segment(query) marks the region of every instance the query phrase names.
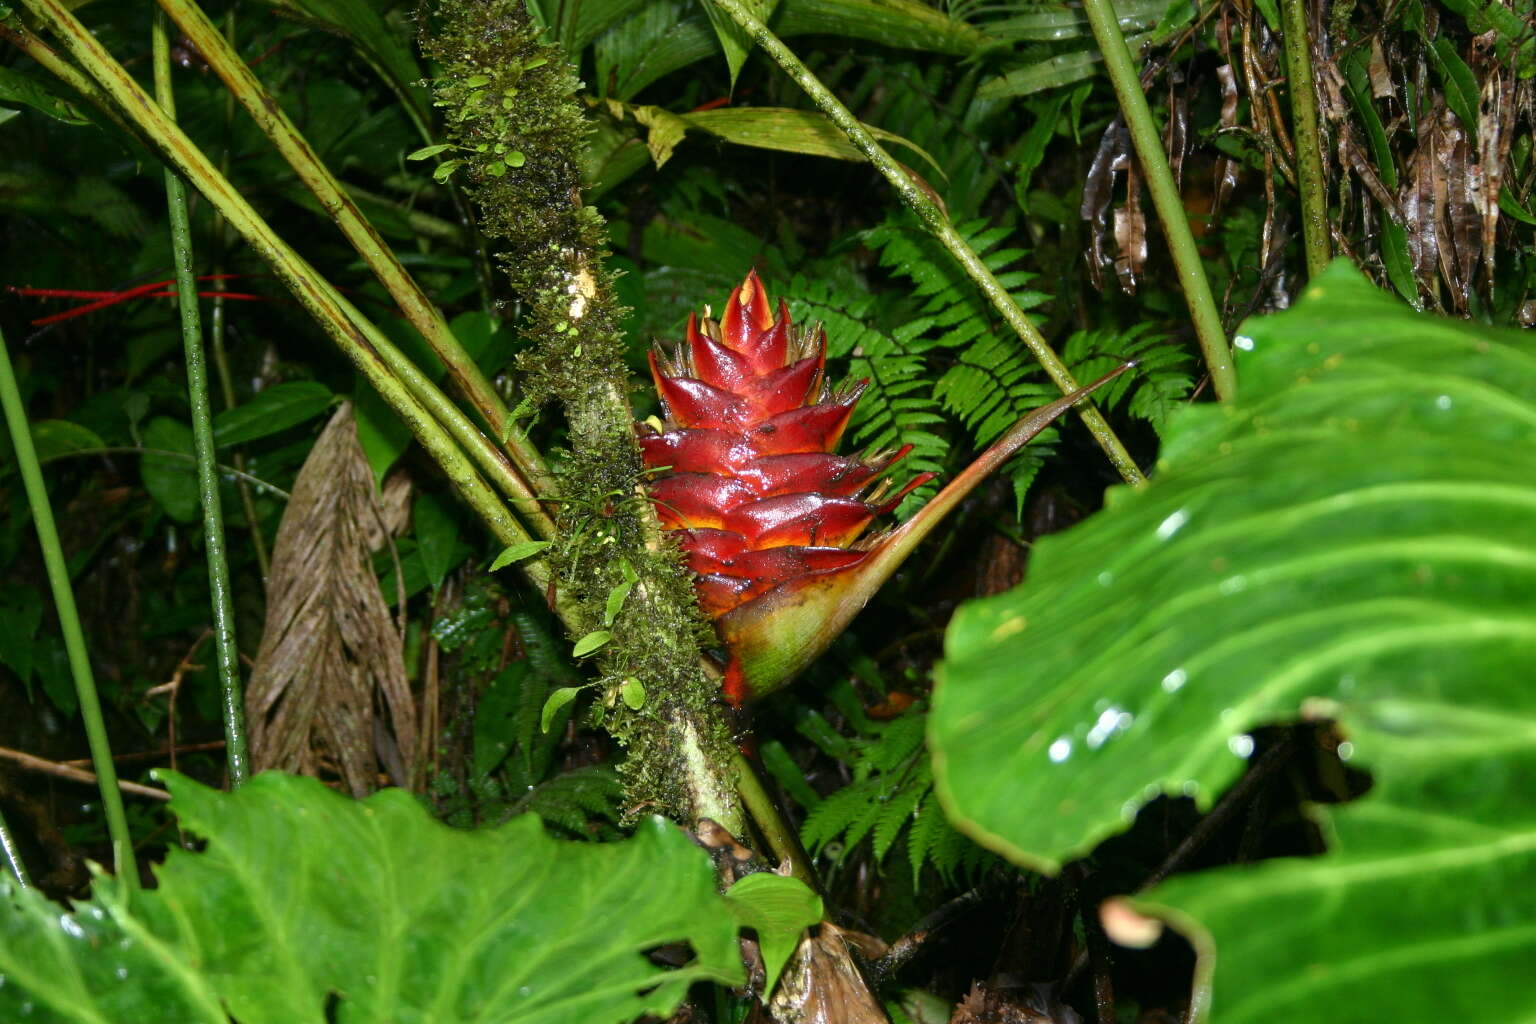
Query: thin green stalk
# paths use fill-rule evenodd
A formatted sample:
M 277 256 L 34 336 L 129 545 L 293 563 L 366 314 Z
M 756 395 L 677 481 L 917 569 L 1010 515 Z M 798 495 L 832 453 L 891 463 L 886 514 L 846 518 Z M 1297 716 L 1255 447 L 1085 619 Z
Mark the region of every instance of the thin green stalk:
M 27 888 L 32 885 L 25 865 L 14 837 L 2 813 L 0 813 L 0 846 L 3 850 L 7 862 L 20 887 Z
M 233 380 L 225 347 L 228 303 L 221 291 L 212 300 L 209 339 L 211 353 L 225 410 L 234 408 L 237 403 Z M 236 477 L 235 482 L 263 587 L 270 574 L 270 557 L 250 487 L 242 477 Z M 226 220 L 216 209 L 213 214 L 213 229 L 215 252 L 213 271 L 216 276 L 225 273 L 225 259 L 228 249 Z M 223 115 L 225 144 L 220 155 L 219 171 L 227 177 L 230 158 L 230 134 L 235 114 L 233 96 L 226 92 Z M 235 9 L 230 9 L 225 16 L 225 36 L 233 43 L 236 20 Z M 247 466 L 244 452 L 238 448 L 232 454 L 232 463 L 243 474 Z
M 866 128 L 773 32 L 738 0 L 711 0 L 742 27 L 806 93 L 894 187 L 900 197 L 949 251 L 1017 334 L 1064 395 L 1080 389 L 1072 374 L 1005 288 L 955 228 L 927 190 L 880 146 Z M 1081 418 L 1126 482 L 1141 484 L 1146 479 L 1098 409 L 1086 404 L 1080 411 Z
M 159 0 L 161 6 L 174 20 L 332 218 L 405 315 L 447 367 L 452 378 L 498 438 L 503 438 L 508 452 L 533 493 L 553 497 L 557 487 L 539 451 L 511 419 L 505 403 L 450 330 L 443 317 L 295 126 L 214 24 L 193 0 Z
M 1083 5 L 1128 126 L 1143 175 L 1164 232 L 1214 390 L 1221 400 L 1229 400 L 1236 395 L 1237 382 L 1231 350 L 1163 145 L 1161 133 L 1142 90 L 1138 72 L 1120 26 L 1111 0 L 1083 0 Z
M 191 454 L 163 449 L 129 445 L 85 448 L 53 453 L 40 460 L 45 464 L 64 459 L 120 454 L 153 455 L 159 458 L 196 463 L 196 457 Z M 291 497 L 288 492 L 265 480 L 226 464 L 217 464 L 217 471 L 261 489 L 273 496 L 286 502 Z
M 115 873 L 129 892 L 138 887 L 138 870 L 98 696 L 63 552 L 5 339 L 0 334 L 0 404 L 3 408 L 49 579 L 96 774 L 113 849 Z
M 1308 275 L 1313 278 L 1324 270 L 1331 258 L 1331 242 L 1326 193 L 1327 185 L 1322 159 L 1317 100 L 1310 50 L 1305 0 L 1280 0 L 1283 36 L 1296 154 L 1296 168 L 1302 208 L 1303 231 Z
M 162 150 L 162 155 L 218 209 L 335 342 L 441 466 L 464 499 L 498 539 L 509 546 L 532 538 L 485 482 L 455 442 L 479 440 L 476 455 L 494 454 L 500 459 L 476 459 L 500 485 L 506 480 L 497 470 L 513 471 L 509 462 L 423 374 L 274 231 L 175 124 L 59 0 L 23 0 L 30 10 L 46 22 L 72 55 Z M 537 587 L 548 590 L 549 566 L 534 558 L 521 564 Z M 446 429 L 424 403 L 448 423 Z M 557 596 L 557 611 L 565 598 Z
M 188 394 L 204 533 L 217 668 L 221 689 L 221 706 L 226 742 L 226 759 L 232 788 L 248 780 L 250 769 L 241 676 L 214 442 L 195 271 L 192 258 L 192 239 L 184 185 L 173 169 L 164 172 L 175 269 L 177 300 L 185 352 Z M 152 58 L 157 102 L 168 118 L 176 118 L 166 20 L 163 14 L 155 17 L 152 30 Z
M 763 785 L 757 771 L 739 752 L 734 762 L 738 795 L 775 856 L 783 863 L 789 863 L 792 874 L 814 890 L 820 889 L 813 867 L 805 860 L 804 850 L 777 806 Z

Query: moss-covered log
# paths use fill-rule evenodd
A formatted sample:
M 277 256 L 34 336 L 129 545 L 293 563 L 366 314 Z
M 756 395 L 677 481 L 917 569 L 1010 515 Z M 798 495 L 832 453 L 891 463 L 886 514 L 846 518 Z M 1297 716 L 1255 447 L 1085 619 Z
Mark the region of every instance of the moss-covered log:
M 625 774 L 633 805 L 662 810 L 687 823 L 706 815 L 740 833 L 742 820 L 734 788 L 731 736 L 720 709 L 717 684 L 702 667 L 699 646 L 712 638 L 677 553 L 662 535 L 641 486 L 641 464 L 633 433 L 619 306 L 604 262 L 605 230 L 597 211 L 583 202 L 577 160 L 590 126 L 574 95 L 579 83 L 563 51 L 541 39 L 521 0 L 447 0 L 438 5 L 424 47 L 440 64 L 434 102 L 444 109 L 451 147 L 438 174 L 462 174 L 481 211 L 481 224 L 523 304 L 522 332 L 537 342 L 520 363 L 527 391 L 536 401 L 559 400 L 569 421 L 571 452 L 560 463 L 559 533 L 554 552 L 558 585 L 574 600 L 573 637 L 605 629 L 612 637 L 597 653 L 603 691 L 595 710 L 603 725 L 628 746 Z M 628 595 L 611 627 L 605 621 L 609 596 L 628 585 Z

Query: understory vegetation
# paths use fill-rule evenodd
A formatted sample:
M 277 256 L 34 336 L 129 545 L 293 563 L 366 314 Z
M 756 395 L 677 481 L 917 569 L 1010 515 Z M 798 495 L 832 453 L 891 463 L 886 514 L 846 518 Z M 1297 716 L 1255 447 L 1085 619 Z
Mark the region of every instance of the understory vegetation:
M 0 0 L 0 385 L 9 428 L 0 446 L 0 1021 L 966 1023 L 1517 1021 L 1536 1016 L 1536 812 L 1532 812 L 1536 529 L 1536 11 L 1529 0 L 877 0 L 158 0 Z M 840 447 L 872 458 L 908 446 L 890 481 L 931 474 L 858 542 L 873 553 L 899 523 L 929 524 L 943 488 L 1031 413 L 1123 367 L 955 504 L 792 683 L 740 706 L 719 691 L 743 661 L 696 604 L 689 568 L 657 518 L 635 436 L 673 425 L 647 356 L 683 345 L 690 314 L 718 319 L 751 270 L 796 324 L 825 328 L 827 385 L 866 381 Z M 753 642 L 806 631 L 775 611 L 754 624 Z

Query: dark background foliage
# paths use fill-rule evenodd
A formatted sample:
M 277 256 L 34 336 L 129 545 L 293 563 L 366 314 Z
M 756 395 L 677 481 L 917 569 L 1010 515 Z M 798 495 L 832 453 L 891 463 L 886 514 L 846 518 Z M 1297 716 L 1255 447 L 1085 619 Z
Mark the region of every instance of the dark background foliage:
M 944 627 L 958 603 L 1018 583 L 1034 540 L 1088 516 L 1115 474 L 1074 422 L 1047 433 L 966 504 L 799 685 L 752 710 L 763 764 L 821 869 L 837 920 L 897 944 L 874 965 L 881 981 L 959 999 L 978 981 L 1068 1020 L 1058 998 L 1087 1014 L 1112 989 L 1122 1020 L 1173 1021 L 1185 1010 L 1191 953 L 1175 938 L 1110 962 L 1088 907 L 1170 871 L 1322 849 L 1303 803 L 1351 799 L 1368 781 L 1340 766 L 1327 727 L 1264 731 L 1246 781 L 1205 818 L 1186 799 L 1159 799 L 1130 830 L 1053 879 L 1013 869 L 954 831 L 938 808 L 924 746 L 925 705 Z M 795 87 L 760 56 L 749 59 L 733 87 L 704 14 L 675 0 L 539 8 L 538 15 L 576 62 L 594 127 L 581 165 L 611 242 L 638 415 L 653 414 L 643 353 L 755 268 L 797 317 L 826 323 L 835 375 L 871 379 L 847 443 L 872 450 L 913 443 L 908 469 L 948 475 L 1054 390 L 974 287 L 864 164 L 732 144 L 696 127 L 666 151 L 648 112 L 807 105 Z M 0 315 L 35 424 L 124 777 L 145 783 L 156 764 L 219 783 L 221 734 L 194 481 L 174 305 L 149 296 L 47 323 L 79 302 L 31 289 L 115 292 L 172 276 L 160 171 L 150 152 L 10 47 L 0 47 Z M 1080 10 L 1025 2 L 868 10 L 785 0 L 774 24 L 862 120 L 908 140 L 896 149 L 1083 380 L 1135 357 L 1101 402 L 1144 469 L 1156 461 L 1159 429 L 1178 405 L 1209 398 L 1183 301 Z M 255 657 L 265 613 L 266 565 L 286 499 L 334 401 L 354 401 L 365 455 L 397 511 L 372 553 L 424 726 L 419 795 L 448 823 L 472 827 L 534 809 L 561 835 L 606 840 L 628 827 L 612 746 L 579 702 L 539 729 L 546 696 L 582 679 L 540 594 L 483 570 L 493 548 L 379 401 L 204 202 L 192 201 L 196 249 L 208 296 L 225 428 L 225 498 L 243 653 Z M 1533 47 L 1529 5 L 1363 2 L 1311 4 L 1309 39 L 1318 74 L 1333 244 L 1380 283 L 1416 305 L 1502 326 L 1536 324 Z M 213 4 L 208 8 L 515 404 L 523 312 L 478 236 L 451 165 L 406 156 L 437 139 L 410 5 L 375 4 L 376 17 L 348 23 L 344 4 Z M 1304 279 L 1295 163 L 1274 5 L 1226 0 L 1121 5 L 1226 325 L 1290 305 Z M 73 694 L 23 496 L 8 451 L 0 469 L 0 747 L 58 765 L 86 756 Z M 407 348 L 420 345 L 300 185 L 186 46 L 177 76 L 181 122 L 275 227 Z M 0 762 L 0 802 L 50 894 L 79 894 L 88 882 L 82 859 L 109 860 L 92 790 L 8 753 Z M 138 74 L 149 61 L 145 5 L 102 0 L 81 11 L 102 42 Z M 131 801 L 134 838 L 152 860 L 178 839 L 173 819 L 153 799 Z M 558 418 L 527 409 L 535 439 L 558 446 Z M 316 771 L 335 781 L 340 767 L 319 748 Z

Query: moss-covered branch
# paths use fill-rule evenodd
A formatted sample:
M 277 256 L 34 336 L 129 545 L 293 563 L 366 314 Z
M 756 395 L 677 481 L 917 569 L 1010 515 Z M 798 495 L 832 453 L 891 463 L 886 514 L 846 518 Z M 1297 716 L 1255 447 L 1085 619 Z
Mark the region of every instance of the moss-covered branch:
M 444 110 L 453 151 L 444 155 L 450 172 L 462 175 L 481 210 L 481 224 L 526 308 L 524 332 L 537 342 L 521 363 L 529 393 L 538 400 L 559 399 L 569 423 L 572 451 L 561 467 L 561 509 L 554 558 L 558 585 L 577 611 L 568 625 L 576 636 L 605 631 L 611 637 L 597 649 L 602 691 L 597 707 L 605 726 L 629 748 L 625 768 L 632 803 L 669 812 L 685 822 L 707 815 L 739 834 L 743 817 L 734 791 L 733 744 L 718 705 L 716 684 L 700 667 L 700 642 L 710 637 L 677 553 L 664 539 L 640 484 L 642 467 L 633 432 L 620 312 L 602 256 L 606 238 L 600 215 L 583 202 L 576 160 L 590 126 L 575 96 L 578 82 L 562 51 L 541 41 L 520 0 L 449 0 L 439 5 L 425 48 L 442 66 L 434 102 Z M 610 623 L 610 594 L 628 593 Z

